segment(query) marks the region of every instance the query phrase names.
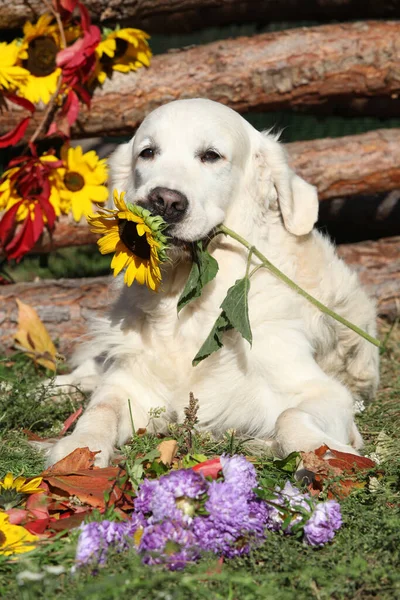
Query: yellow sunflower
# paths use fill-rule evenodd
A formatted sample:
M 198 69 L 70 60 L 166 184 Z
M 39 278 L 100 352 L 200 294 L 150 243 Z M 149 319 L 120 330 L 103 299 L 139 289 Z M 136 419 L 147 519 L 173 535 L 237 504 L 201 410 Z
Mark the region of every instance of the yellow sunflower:
M 84 154 L 81 147 L 77 147 L 62 151 L 62 155 L 66 164 L 66 169 L 62 170 L 58 170 L 62 178 L 62 182 L 59 190 L 61 202 L 61 211 L 66 214 L 72 210 L 73 217 L 78 223 L 83 215 L 88 216 L 93 213 L 93 203 L 104 203 L 108 197 L 108 191 L 105 185 L 108 173 L 105 160 L 99 158 L 95 151 L 90 151 Z
M 18 188 L 18 180 L 11 177 L 18 172 L 19 168 L 15 167 L 4 172 L 0 180 L 0 211 L 7 211 L 15 204 L 23 200 Z M 62 181 L 60 176 L 59 169 L 53 169 L 48 178 L 50 183 L 50 192 L 49 203 L 53 206 L 56 216 L 60 216 L 60 205 L 61 201 L 59 191 Z M 33 211 L 35 206 L 35 202 L 30 202 L 26 199 L 20 206 L 17 211 L 15 218 L 17 222 L 22 222 L 26 219 L 27 215 Z M 40 156 L 40 161 L 45 162 L 52 162 L 60 160 L 52 154 Z
M 14 41 L 8 44 L 5 42 L 0 42 L 0 89 L 15 89 L 25 82 L 30 73 L 23 67 L 18 65 L 18 59 L 21 48 L 16 41 Z
M 28 530 L 21 526 L 11 524 L 9 521 L 9 516 L 4 512 L 0 512 L 0 555 L 9 555 L 27 552 L 34 549 L 39 538 L 35 535 L 30 533 Z
M 104 209 L 88 219 L 92 231 L 104 235 L 97 241 L 101 254 L 115 252 L 111 265 L 115 277 L 126 267 L 124 281 L 129 287 L 135 280 L 140 284 L 146 284 L 149 289 L 156 291 L 160 285 L 161 279 L 160 263 L 166 260 L 167 239 L 163 232 L 167 225 L 160 216 L 152 216 L 150 212 L 142 207 L 125 203 L 123 192 L 120 196 L 115 189 L 114 196 L 115 210 Z
M 28 22 L 24 25 L 23 31 L 24 35 L 20 48 L 19 57 L 21 66 L 25 68 L 28 72 L 28 76 L 25 82 L 19 87 L 20 95 L 33 103 L 38 103 L 41 99 L 46 105 L 56 90 L 59 78 L 61 74 L 61 69 L 56 66 L 56 56 L 61 48 L 58 28 L 53 22 L 53 16 L 50 14 L 43 14 L 35 24 Z
M 147 41 L 150 36 L 141 30 L 130 28 L 125 29 L 107 30 L 102 31 L 104 38 L 96 48 L 96 53 L 98 60 L 95 75 L 100 83 L 104 83 L 106 76 L 111 76 L 113 70 L 125 73 L 130 71 L 134 71 L 143 66 L 149 67 L 152 54 Z
M 39 487 L 42 481 L 41 477 L 34 478 L 29 481 L 25 478 L 21 476 L 14 478 L 11 473 L 7 473 L 3 480 L 0 483 L 0 507 L 7 510 L 19 505 L 24 501 L 26 496 L 30 494 L 39 493 L 44 491 Z

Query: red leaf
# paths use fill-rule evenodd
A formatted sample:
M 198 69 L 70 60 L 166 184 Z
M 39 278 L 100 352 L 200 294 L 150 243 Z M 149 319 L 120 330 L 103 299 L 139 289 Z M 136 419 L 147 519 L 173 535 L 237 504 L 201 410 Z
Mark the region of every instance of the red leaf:
M 24 524 L 25 529 L 34 534 L 43 534 L 49 525 L 50 519 L 48 516 L 47 518 L 37 519 L 29 521 L 28 522 Z
M 11 131 L 7 133 L 0 137 L 0 148 L 4 148 L 16 144 L 23 138 L 30 121 L 30 117 L 26 117 L 21 120 L 19 124 Z
M 11 102 L 20 106 L 21 106 L 27 110 L 28 110 L 32 115 L 35 110 L 35 105 L 26 99 L 18 96 L 14 94 L 7 94 L 6 96 L 7 100 L 11 101 Z
M 61 438 L 71 426 L 79 417 L 83 411 L 83 409 L 81 406 L 80 408 L 67 418 L 63 425 L 63 428 L 60 434 Z
M 203 462 L 196 465 L 192 467 L 192 470 L 202 473 L 206 477 L 210 477 L 213 479 L 217 479 L 218 475 L 222 470 L 222 466 L 219 458 L 214 458 Z
M 77 95 L 74 91 L 70 91 L 67 97 L 65 108 L 66 117 L 69 125 L 72 126 L 78 118 L 79 110 L 79 99 Z
M 43 216 L 38 202 L 34 207 L 34 218 L 32 219 L 29 213 L 19 231 L 12 241 L 4 248 L 8 259 L 14 259 L 18 262 L 24 255 L 32 249 L 42 233 L 44 228 Z
M 60 517 L 60 519 L 51 519 L 49 525 L 49 529 L 57 532 L 61 531 L 68 530 L 78 527 L 82 523 L 86 517 L 91 511 L 91 509 L 87 510 L 87 508 L 84 512 L 76 513 L 72 515 L 68 515 L 64 518 Z
M 8 242 L 13 230 L 15 227 L 15 217 L 18 210 L 22 202 L 22 200 L 11 207 L 3 216 L 0 222 L 0 240 L 2 245 L 5 246 Z

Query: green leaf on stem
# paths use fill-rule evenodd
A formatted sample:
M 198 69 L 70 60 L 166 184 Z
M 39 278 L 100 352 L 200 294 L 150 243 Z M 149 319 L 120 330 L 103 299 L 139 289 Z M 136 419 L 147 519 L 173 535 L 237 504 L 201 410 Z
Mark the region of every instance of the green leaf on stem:
M 233 286 L 229 289 L 225 298 L 221 305 L 222 311 L 215 323 L 210 333 L 192 362 L 193 366 L 195 366 L 223 346 L 222 338 L 224 332 L 235 328 L 251 345 L 252 341 L 252 335 L 248 312 L 248 296 L 250 285 L 250 281 L 248 277 L 244 277 L 243 279 L 237 280 Z
M 250 286 L 250 280 L 248 276 L 236 281 L 234 285 L 229 289 L 225 298 L 221 305 L 221 307 L 231 325 L 248 341 L 251 346 L 252 342 L 252 335 L 248 310 L 248 298 Z
M 184 289 L 179 299 L 177 308 L 179 313 L 181 309 L 193 300 L 200 297 L 204 286 L 215 278 L 218 271 L 218 263 L 210 254 L 204 246 L 203 241 L 197 241 L 194 247 L 192 267 Z

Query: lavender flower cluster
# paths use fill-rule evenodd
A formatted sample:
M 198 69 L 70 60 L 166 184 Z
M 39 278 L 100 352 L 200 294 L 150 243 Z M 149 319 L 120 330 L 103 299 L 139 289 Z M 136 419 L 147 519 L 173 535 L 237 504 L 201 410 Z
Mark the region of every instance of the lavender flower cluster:
M 109 549 L 120 552 L 134 546 L 146 565 L 163 565 L 171 570 L 183 569 L 187 564 L 196 561 L 205 550 L 230 558 L 246 554 L 253 548 L 263 543 L 269 530 L 274 531 L 281 530 L 287 535 L 301 528 L 304 539 L 310 545 L 321 546 L 331 540 L 342 524 L 339 504 L 334 500 L 314 504 L 309 495 L 301 492 L 288 482 L 283 488 L 277 488 L 271 501 L 263 501 L 254 493 L 258 486 L 255 467 L 242 456 L 236 455 L 232 457 L 221 456 L 223 479 L 209 482 L 202 474 L 189 469 L 172 471 L 156 480 L 144 480 L 139 489 L 135 503 L 135 511 L 129 521 L 119 523 L 107 521 L 89 523 L 81 526 L 81 532 L 78 543 L 76 561 L 78 566 L 86 564 L 96 565 L 105 563 Z

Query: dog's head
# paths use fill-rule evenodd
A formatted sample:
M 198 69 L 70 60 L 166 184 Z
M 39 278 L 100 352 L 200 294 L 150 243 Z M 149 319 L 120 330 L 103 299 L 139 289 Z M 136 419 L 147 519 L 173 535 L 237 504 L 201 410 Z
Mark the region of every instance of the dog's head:
M 158 108 L 146 117 L 133 139 L 116 150 L 110 160 L 111 177 L 110 188 L 126 192 L 126 201 L 147 207 L 153 214 L 160 214 L 169 225 L 168 232 L 176 241 L 191 242 L 204 238 L 218 225 L 224 221 L 228 212 L 238 206 L 256 214 L 266 214 L 270 204 L 277 201 L 285 227 L 294 235 L 303 235 L 310 232 L 317 218 L 318 204 L 315 188 L 293 173 L 287 163 L 285 152 L 274 136 L 260 133 L 251 126 L 236 112 L 218 103 L 203 99 L 176 101 Z

